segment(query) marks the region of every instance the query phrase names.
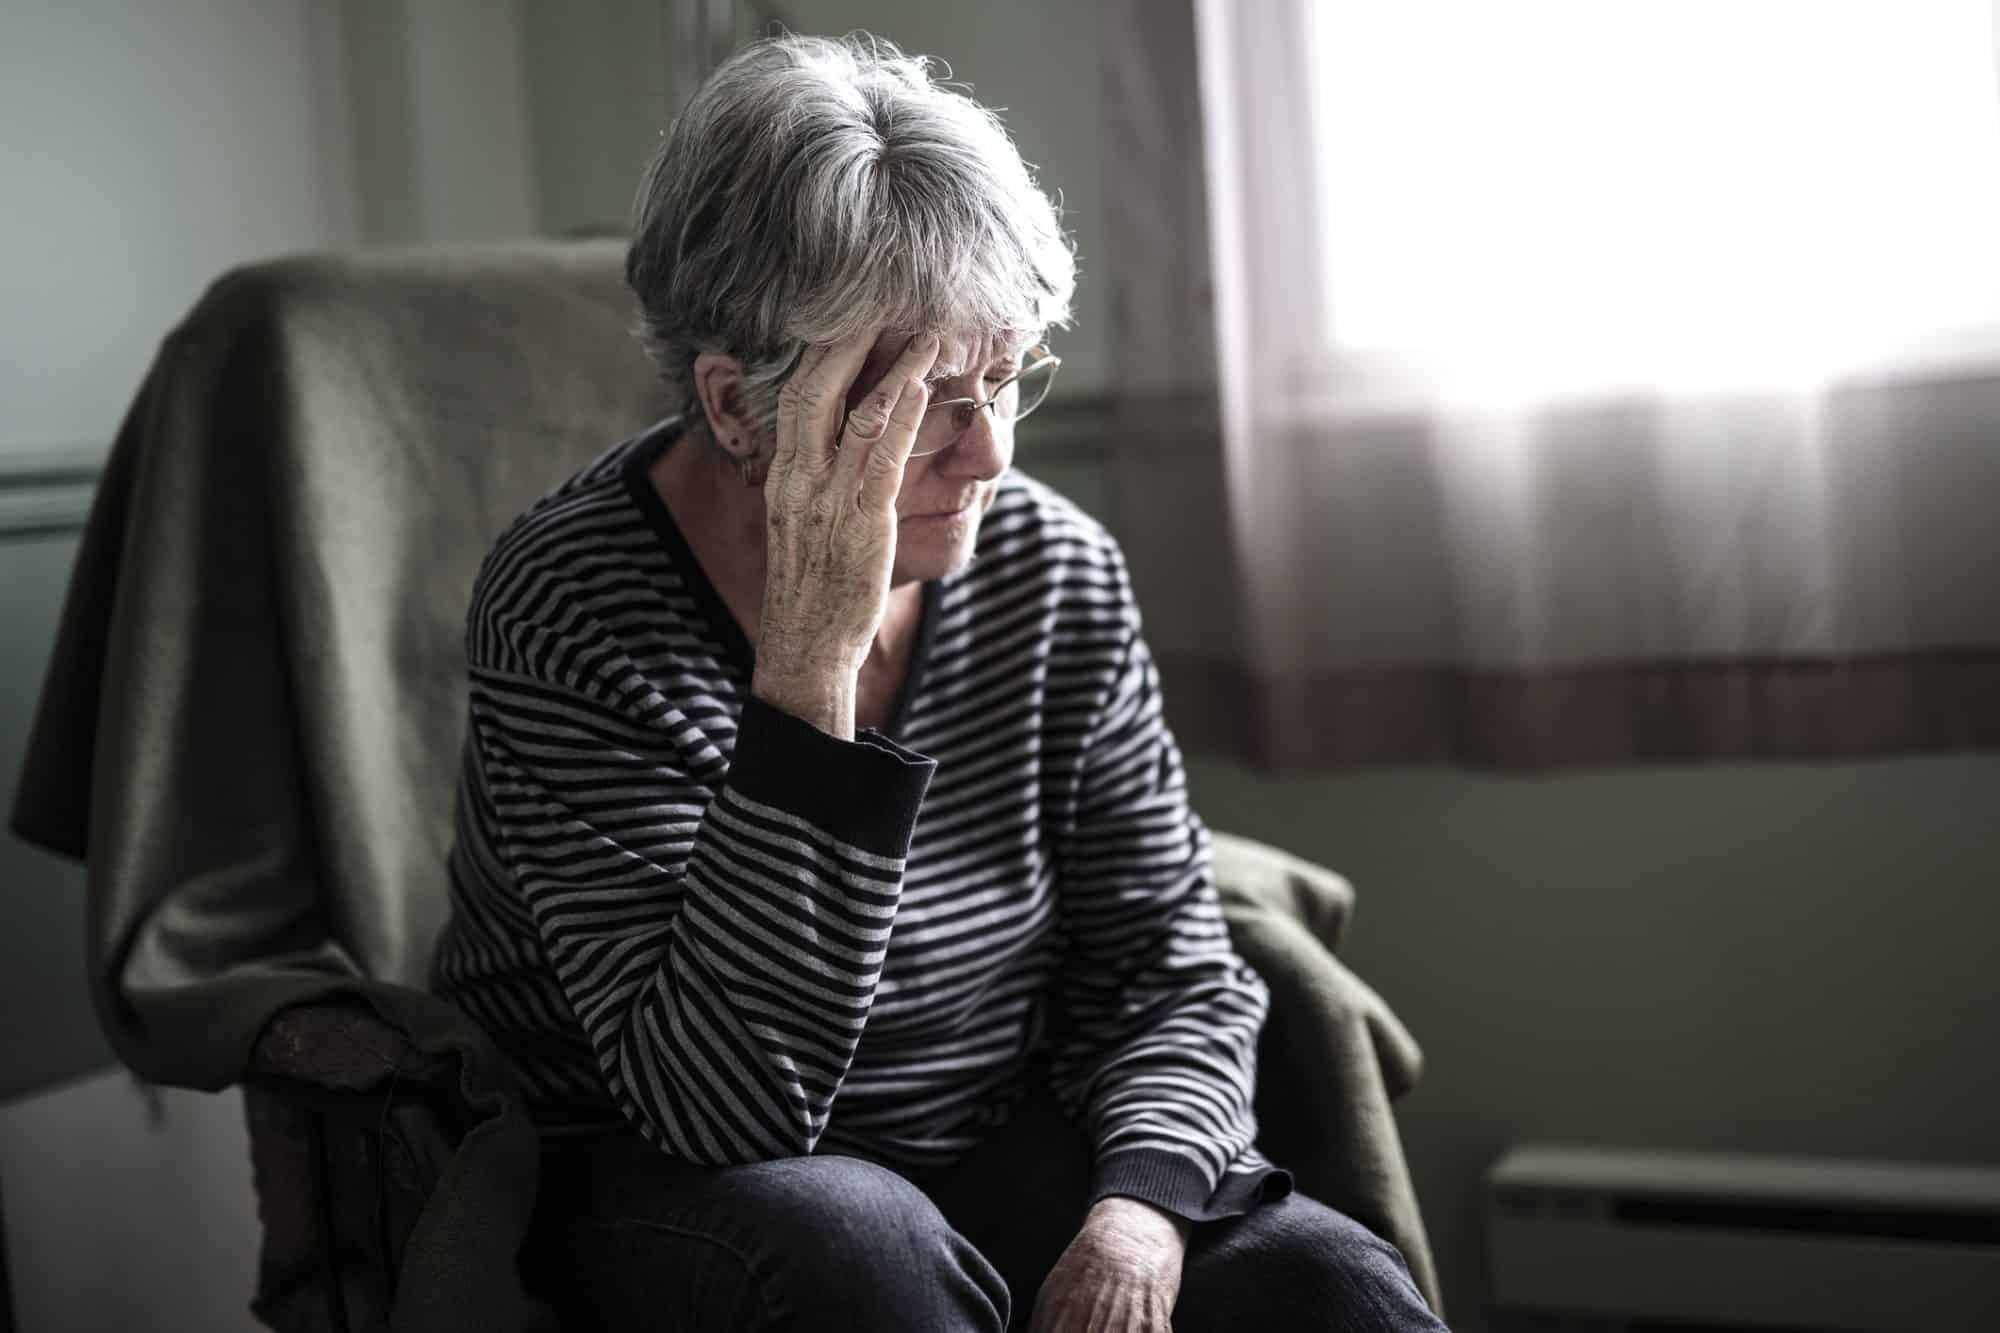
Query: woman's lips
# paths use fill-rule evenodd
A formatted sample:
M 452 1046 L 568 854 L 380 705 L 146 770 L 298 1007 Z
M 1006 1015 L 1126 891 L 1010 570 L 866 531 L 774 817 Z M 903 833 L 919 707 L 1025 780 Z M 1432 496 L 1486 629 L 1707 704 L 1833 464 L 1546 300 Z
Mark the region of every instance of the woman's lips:
M 906 515 L 904 520 L 923 519 L 944 519 L 958 517 L 968 514 L 976 505 L 976 501 L 970 501 L 956 509 L 918 514 Z

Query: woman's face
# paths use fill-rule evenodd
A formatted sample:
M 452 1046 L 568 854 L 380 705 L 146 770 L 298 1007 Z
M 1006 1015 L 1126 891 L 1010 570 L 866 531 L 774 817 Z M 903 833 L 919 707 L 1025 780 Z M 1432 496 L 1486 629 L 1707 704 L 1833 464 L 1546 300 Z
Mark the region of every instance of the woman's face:
M 908 461 L 897 500 L 898 540 L 891 584 L 933 580 L 961 568 L 972 557 L 982 517 L 997 495 L 998 481 L 1011 462 L 1014 448 L 1013 422 L 983 409 L 961 433 L 948 410 L 929 412 L 912 452 L 939 451 Z M 1014 337 L 940 333 L 940 352 L 928 381 L 932 404 L 959 397 L 983 401 L 1017 370 L 1028 342 Z M 855 407 L 907 344 L 907 335 L 884 335 L 876 343 L 849 393 L 849 410 Z

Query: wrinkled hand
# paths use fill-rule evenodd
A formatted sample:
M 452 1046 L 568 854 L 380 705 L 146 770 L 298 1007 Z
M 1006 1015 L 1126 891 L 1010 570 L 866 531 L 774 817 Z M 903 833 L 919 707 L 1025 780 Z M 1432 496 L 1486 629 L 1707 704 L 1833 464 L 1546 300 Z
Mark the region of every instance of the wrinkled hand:
M 887 609 L 898 527 L 895 506 L 907 457 L 923 420 L 929 395 L 922 379 L 935 362 L 939 344 L 934 334 L 915 337 L 851 412 L 844 412 L 850 390 L 877 336 L 873 330 L 838 344 L 812 349 L 781 390 L 775 453 L 765 480 L 767 567 L 753 692 L 837 734 L 851 738 L 854 682 Z
M 1029 1333 L 1167 1333 L 1179 1289 L 1189 1224 L 1143 1202 L 1113 1196 L 1094 1204 L 1081 1230 L 1045 1279 L 1036 1301 Z

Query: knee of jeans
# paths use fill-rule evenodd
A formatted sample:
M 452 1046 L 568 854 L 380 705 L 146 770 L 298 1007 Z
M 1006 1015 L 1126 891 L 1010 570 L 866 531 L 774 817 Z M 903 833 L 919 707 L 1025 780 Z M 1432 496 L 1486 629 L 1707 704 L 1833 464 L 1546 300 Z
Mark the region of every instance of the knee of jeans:
M 802 1248 L 823 1248 L 837 1256 L 848 1243 L 864 1235 L 873 1243 L 893 1238 L 920 1240 L 948 1227 L 941 1213 L 917 1187 L 892 1170 L 861 1159 L 831 1156 L 792 1159 L 793 1176 L 785 1203 L 793 1218 L 787 1229 Z
M 1257 1227 L 1254 1243 L 1242 1247 L 1234 1277 L 1250 1290 L 1287 1293 L 1294 1298 L 1311 1293 L 1329 1308 L 1354 1308 L 1354 1313 L 1399 1311 L 1417 1318 L 1419 1327 L 1433 1327 L 1399 1249 L 1349 1216 L 1299 1195 L 1294 1197 L 1272 1207 Z
M 829 1156 L 799 1159 L 780 1234 L 771 1239 L 792 1282 L 805 1291 L 842 1292 L 847 1300 L 893 1299 L 914 1286 L 931 1284 L 966 1265 L 968 1248 L 924 1192 L 893 1171 L 859 1159 Z

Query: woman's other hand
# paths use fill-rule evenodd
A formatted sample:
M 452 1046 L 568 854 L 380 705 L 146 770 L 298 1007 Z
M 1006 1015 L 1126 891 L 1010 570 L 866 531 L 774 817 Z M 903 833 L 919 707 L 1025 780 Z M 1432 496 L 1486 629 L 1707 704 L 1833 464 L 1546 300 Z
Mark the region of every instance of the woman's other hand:
M 852 739 L 858 674 L 887 609 L 898 531 L 896 504 L 904 467 L 924 418 L 929 395 L 923 379 L 936 360 L 940 343 L 934 335 L 917 335 L 855 407 L 847 412 L 850 390 L 879 335 L 872 330 L 845 342 L 811 350 L 780 392 L 776 449 L 764 486 L 767 520 L 767 566 L 753 693 L 843 739 Z
M 1111 1196 L 1093 1205 L 1080 1232 L 1047 1275 L 1036 1300 L 1029 1333 L 1167 1333 L 1180 1285 L 1189 1224 L 1139 1200 Z

